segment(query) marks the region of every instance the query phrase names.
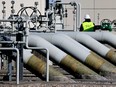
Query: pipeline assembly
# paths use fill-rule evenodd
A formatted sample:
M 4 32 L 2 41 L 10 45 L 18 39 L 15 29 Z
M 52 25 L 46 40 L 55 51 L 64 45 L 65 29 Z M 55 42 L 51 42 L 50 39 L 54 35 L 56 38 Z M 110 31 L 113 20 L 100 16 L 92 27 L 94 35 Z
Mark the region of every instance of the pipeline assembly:
M 81 23 L 80 19 L 81 15 L 81 4 L 78 2 L 63 2 L 60 0 L 53 0 L 54 2 L 46 0 L 45 11 L 44 15 L 38 8 L 39 4 L 42 4 L 35 1 L 34 6 L 25 6 L 21 2 L 20 6 L 21 6 L 17 13 L 15 11 L 15 1 L 11 0 L 11 12 L 7 19 L 6 16 L 6 2 L 2 0 L 3 9 L 2 11 L 3 17 L 0 21 L 0 78 L 0 87 L 9 87 L 4 85 L 5 81 L 10 84 L 14 83 L 22 87 L 29 87 L 23 85 L 25 81 L 28 85 L 28 81 L 32 82 L 36 81 L 38 83 L 45 82 L 46 86 L 44 87 L 54 87 L 52 86 L 47 86 L 50 82 L 50 84 L 58 82 L 57 84 L 63 83 L 67 84 L 74 84 L 78 85 L 78 81 L 84 81 L 90 83 L 94 81 L 97 83 L 96 84 L 101 82 L 106 83 L 105 82 L 115 86 L 116 85 L 115 81 L 116 71 L 116 36 L 115 32 L 111 27 L 111 23 L 109 23 L 109 20 L 102 20 L 100 25 L 101 27 L 95 31 L 89 32 L 85 32 L 79 31 L 79 27 Z M 72 19 L 71 27 L 65 24 L 68 19 L 68 10 L 67 6 L 70 6 L 72 10 Z M 24 79 L 24 73 L 27 78 L 29 73 L 34 74 L 35 77 L 34 80 L 31 78 L 27 80 Z M 34 83 L 31 87 L 42 87 L 40 86 L 34 86 Z M 109 79 L 108 76 L 112 76 Z M 69 87 L 65 85 L 64 87 Z M 53 86 L 56 87 L 58 86 Z M 68 86 L 71 87 L 73 86 Z

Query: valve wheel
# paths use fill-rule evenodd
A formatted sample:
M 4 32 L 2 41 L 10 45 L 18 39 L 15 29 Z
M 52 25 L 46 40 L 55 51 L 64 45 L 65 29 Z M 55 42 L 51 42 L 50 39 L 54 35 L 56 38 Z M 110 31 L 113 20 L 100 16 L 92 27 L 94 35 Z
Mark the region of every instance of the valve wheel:
M 30 20 L 29 24 L 28 22 L 29 28 L 34 28 L 32 29 L 37 28 L 38 30 L 41 26 L 42 17 L 41 16 L 41 12 L 35 7 L 23 7 L 18 11 L 17 15 L 18 15 L 22 17 L 26 20 Z
M 101 19 L 100 25 L 104 24 L 102 23 L 107 23 L 111 24 L 111 20 L 107 19 L 103 19 L 102 21 Z

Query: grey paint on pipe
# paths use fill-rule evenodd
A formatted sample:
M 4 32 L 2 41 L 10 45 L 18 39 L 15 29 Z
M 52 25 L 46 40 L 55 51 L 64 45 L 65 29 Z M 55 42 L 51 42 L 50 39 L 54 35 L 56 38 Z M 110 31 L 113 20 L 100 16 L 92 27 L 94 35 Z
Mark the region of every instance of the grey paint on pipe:
M 87 52 L 88 52 L 88 53 L 92 51 L 80 44 L 81 43 L 86 45 L 97 52 L 98 54 L 99 52 L 102 56 L 106 56 L 107 53 L 110 49 L 105 46 L 94 39 L 88 35 L 81 33 L 77 33 L 73 32 L 75 33 L 71 32 L 73 33 L 65 33 L 67 34 L 67 35 L 66 35 L 62 34 L 58 33 L 53 34 L 55 33 L 45 34 L 41 34 L 35 33 L 38 35 L 44 38 L 54 44 L 62 47 L 68 50 L 72 50 L 69 52 L 71 53 L 81 60 L 82 60 L 82 57 L 84 56 L 80 56 L 79 57 L 80 53 Z M 67 36 L 68 34 L 69 36 L 72 37 L 73 39 L 72 39 Z M 80 54 L 82 55 L 84 55 L 84 54 Z M 72 40 L 74 39 L 75 39 L 76 40 Z M 81 42 L 79 43 L 77 42 Z
M 75 37 L 73 35 L 73 39 L 74 39 L 79 42 L 87 46 L 93 50 L 98 53 L 102 56 L 105 57 L 106 55 L 110 50 L 110 49 L 99 42 L 88 35 L 86 34 L 76 34 Z
M 85 61 L 87 57 L 90 53 L 89 50 L 88 50 L 83 46 L 82 45 L 71 38 L 64 34 L 38 34 L 39 36 L 47 40 L 53 44 L 57 45 L 57 46 L 61 47 L 69 52 L 74 56 L 80 60 L 84 62 L 85 62 Z M 81 52 L 81 56 L 80 54 Z
M 30 67 L 31 68 L 38 72 L 38 74 L 41 74 L 42 76 L 42 77 L 46 78 L 46 63 L 42 60 L 35 56 L 31 53 L 31 50 L 24 50 L 24 54 L 23 57 L 24 63 Z M 74 82 L 75 82 L 75 81 L 67 77 L 58 71 L 54 69 L 54 68 L 50 66 L 49 70 L 50 74 L 49 72 L 50 76 L 49 74 L 50 80 L 54 81 L 58 81 L 71 82 L 71 83 Z
M 59 49 L 47 41 L 40 37 L 36 35 L 29 35 L 29 46 L 33 46 L 37 47 L 35 46 L 39 47 L 40 46 L 45 47 L 49 49 L 50 55 L 56 62 L 60 64 L 64 67 L 68 67 L 66 68 L 71 69 L 69 70 L 75 74 L 79 74 L 77 73 L 82 74 L 88 75 L 88 77 L 96 79 L 100 79 L 98 80 L 102 79 L 102 80 L 106 78 L 102 77 L 95 72 L 84 65 L 72 57 L 68 55 L 64 52 Z M 94 76 L 91 76 L 92 75 Z
M 90 50 L 87 49 L 79 43 L 68 36 L 63 34 L 37 34 L 40 36 L 43 38 L 44 38 L 53 44 L 63 48 L 63 49 L 67 50 L 67 51 L 78 59 L 82 61 L 82 62 L 86 62 L 86 60 L 91 53 L 90 54 Z M 89 65 L 93 67 L 95 67 L 91 65 L 91 64 Z
M 80 32 L 81 33 L 77 33 L 73 32 L 68 35 L 72 35 L 70 36 L 75 39 L 75 40 L 80 42 L 85 45 L 89 47 L 104 57 L 106 57 L 107 53 L 111 50 L 110 49 L 99 42 L 88 35 Z M 98 57 L 102 60 L 105 61 L 105 65 L 109 65 L 108 66 L 110 69 L 111 72 L 113 70 L 113 72 L 115 72 L 115 68 L 114 71 L 113 68 L 116 67 L 108 61 L 107 61 L 103 58 Z M 69 37 L 70 41 L 71 42 L 76 43 L 74 44 L 81 47 L 86 51 L 92 53 L 94 53 L 92 51 L 78 43 L 73 40 L 72 41 Z M 54 36 L 54 33 L 49 33 L 51 34 L 47 34 L 47 38 L 45 33 L 44 36 L 43 34 L 38 34 L 41 36 L 42 35 L 42 37 L 46 38 L 46 39 L 49 38 L 50 41 L 51 39 L 50 38 L 53 36 L 54 38 L 53 34 Z M 50 42 L 54 43 L 54 41 L 52 41 Z M 55 40 L 60 41 L 58 39 Z M 60 42 L 56 42 L 57 44 Z M 64 35 L 63 35 L 63 36 L 67 37 Z M 96 55 L 98 56 L 97 53 Z M 60 37 L 59 39 L 61 39 Z
M 102 31 L 100 32 L 63 32 L 63 33 L 68 35 L 74 38 L 77 34 L 86 34 L 90 36 L 96 40 L 102 42 L 106 42 L 111 45 L 115 47 L 116 47 L 116 34 L 112 32 L 106 31 Z
M 94 38 L 95 39 L 99 41 L 102 41 L 106 42 L 116 48 L 116 34 L 115 34 L 111 32 L 95 32 L 91 33 L 85 33 L 87 34 Z
M 60 63 L 61 61 L 67 54 L 56 47 L 44 39 L 36 35 L 29 35 L 28 42 L 29 46 L 40 47 L 44 47 L 49 49 L 50 53 L 49 53 L 51 57 L 55 59 L 56 62 Z
M 116 72 L 116 69 L 111 71 L 112 70 L 107 68 L 109 67 L 105 68 L 107 67 L 103 68 L 99 68 L 105 66 L 108 64 L 109 64 L 109 63 L 100 58 L 96 57 L 96 56 L 90 53 L 92 52 L 88 49 L 84 47 L 81 46 L 83 45 L 81 45 L 76 41 L 66 35 L 62 34 L 58 34 L 54 33 L 56 34 L 36 34 L 42 37 L 43 38 L 44 38 L 50 42 L 60 47 L 61 47 L 66 50 L 71 54 L 76 57 L 76 58 L 81 60 L 82 61 L 86 63 L 90 66 L 92 66 L 92 67 L 101 71 L 114 72 Z M 101 52 L 105 55 L 107 54 L 107 52 L 111 49 L 109 49 L 95 40 L 93 39 L 92 39 L 94 43 L 94 46 L 96 41 L 100 47 Z M 94 61 L 98 62 L 98 64 L 94 64 L 90 62 Z M 88 40 L 91 41 L 91 38 Z M 102 51 L 103 49 L 106 51 Z M 99 50 L 98 46 L 96 49 L 98 48 Z M 82 40 L 83 41 L 86 39 Z M 85 42 L 86 43 L 89 41 Z M 89 55 L 91 54 L 91 56 Z M 111 65 L 110 67 L 112 67 Z M 91 47 L 91 44 L 90 45 Z M 92 57 L 94 58 L 91 58 Z
M 94 51 L 97 52 L 97 53 L 105 58 L 106 58 L 111 61 L 111 62 L 116 63 L 116 53 L 114 51 L 107 47 L 102 44 L 90 36 L 86 34 L 82 33 L 72 33 L 68 34 L 68 35 L 77 41 L 85 45 L 90 48 Z M 98 37 L 103 36 L 101 38 L 102 42 L 104 40 L 108 42 L 114 42 L 110 40 L 112 39 L 110 39 L 112 37 L 114 37 L 114 35 L 110 33 L 107 34 L 105 34 L 99 35 L 98 33 L 98 36 Z M 108 40 L 107 36 L 110 36 L 110 38 Z M 94 33 L 93 35 L 97 36 L 97 34 Z M 102 39 L 104 35 L 105 39 Z
M 78 41 L 82 43 L 83 44 L 84 44 L 92 49 L 102 56 L 105 57 L 106 57 L 109 52 L 111 49 L 110 49 L 97 41 L 104 42 L 106 42 L 116 48 L 116 35 L 110 32 L 106 31 L 101 31 L 103 32 L 59 32 L 65 34 Z M 113 50 L 112 53 L 113 60 L 110 60 L 115 62 L 116 61 L 115 58 L 116 60 L 115 56 L 115 52 Z
M 78 41 L 84 44 L 85 44 L 98 53 L 102 56 L 106 58 L 112 62 L 112 63 L 116 64 L 116 52 L 113 50 L 105 46 L 94 40 L 95 39 L 102 42 L 106 42 L 116 48 L 116 38 L 115 40 L 116 36 L 116 35 L 110 32 L 78 32 L 80 33 L 75 32 L 71 32 L 69 33 L 65 33 L 67 34 L 73 38 L 77 39 Z M 89 36 L 87 36 L 88 33 Z M 94 38 L 91 38 L 92 36 Z M 90 35 L 91 37 L 89 37 Z M 87 35 L 84 35 L 85 34 Z M 94 46 L 95 45 L 97 46 Z

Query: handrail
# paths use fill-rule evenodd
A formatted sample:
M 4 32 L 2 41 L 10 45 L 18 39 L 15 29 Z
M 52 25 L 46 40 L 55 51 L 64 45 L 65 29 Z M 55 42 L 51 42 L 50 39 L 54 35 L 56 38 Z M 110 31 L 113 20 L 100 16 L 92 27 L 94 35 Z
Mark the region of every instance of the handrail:
M 42 50 L 46 50 L 47 55 L 47 59 L 46 70 L 46 81 L 49 82 L 49 50 L 47 48 L 39 47 L 29 47 L 28 44 L 28 34 L 25 39 L 26 41 L 26 48 L 30 49 L 34 49 L 38 50 L 36 49 Z
M 17 75 L 16 78 L 17 76 L 16 80 L 16 84 L 19 84 L 19 52 L 18 48 L 0 48 L 0 50 L 15 50 L 17 53 L 17 68 L 16 73 L 17 71 Z

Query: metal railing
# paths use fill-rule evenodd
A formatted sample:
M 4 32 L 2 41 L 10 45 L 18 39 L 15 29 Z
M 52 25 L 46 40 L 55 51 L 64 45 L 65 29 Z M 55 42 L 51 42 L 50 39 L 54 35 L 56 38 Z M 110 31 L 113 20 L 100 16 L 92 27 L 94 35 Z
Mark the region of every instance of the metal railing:
M 26 38 L 26 47 L 27 49 L 38 50 L 46 50 L 47 57 L 46 55 L 47 59 L 46 70 L 46 81 L 49 82 L 49 50 L 47 48 L 41 47 L 29 47 L 28 44 L 28 35 Z
M 19 52 L 18 48 L 0 48 L 0 50 L 15 50 L 17 53 L 17 67 L 16 74 L 17 72 L 16 79 L 16 84 L 19 84 Z

